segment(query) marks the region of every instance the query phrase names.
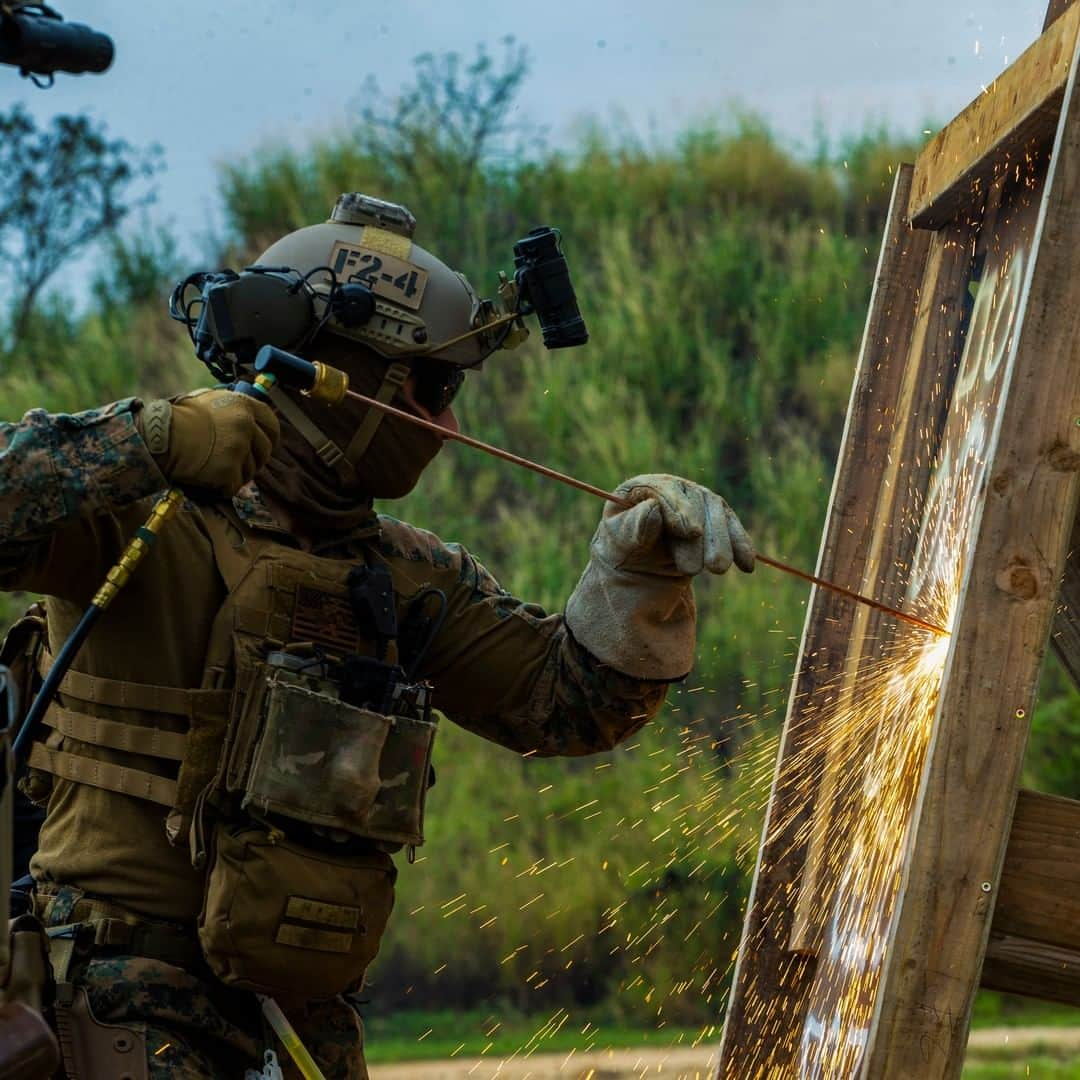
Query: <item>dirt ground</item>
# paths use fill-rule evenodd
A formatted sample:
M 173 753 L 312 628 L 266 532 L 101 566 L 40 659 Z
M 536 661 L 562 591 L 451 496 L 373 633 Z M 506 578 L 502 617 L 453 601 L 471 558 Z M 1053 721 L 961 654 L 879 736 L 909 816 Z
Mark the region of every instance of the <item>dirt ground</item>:
M 537 1055 L 526 1058 L 499 1061 L 491 1058 L 477 1058 L 371 1066 L 371 1080 L 550 1080 L 654 1080 L 713 1080 L 717 1064 L 718 1044 L 709 1044 L 696 1048 L 656 1049 Z M 968 1046 L 969 1056 L 978 1056 L 979 1052 L 1007 1049 L 1019 1056 L 1051 1046 L 1060 1053 L 1080 1052 L 1080 1028 L 1032 1028 L 984 1028 L 971 1034 Z

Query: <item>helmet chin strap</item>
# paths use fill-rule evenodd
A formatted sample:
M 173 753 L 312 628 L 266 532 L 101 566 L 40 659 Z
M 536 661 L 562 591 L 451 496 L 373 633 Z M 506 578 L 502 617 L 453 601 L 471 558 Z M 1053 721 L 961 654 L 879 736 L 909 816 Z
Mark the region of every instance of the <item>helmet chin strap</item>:
M 328 466 L 336 471 L 343 480 L 352 480 L 355 476 L 354 462 L 359 460 L 370 444 L 385 414 L 379 410 L 370 408 L 344 451 L 294 402 L 278 384 L 268 389 L 270 399 L 286 419 L 314 449 L 318 457 Z M 390 402 L 404 383 L 411 369 L 407 364 L 396 361 L 390 365 L 375 395 L 375 400 L 385 404 Z
M 369 407 L 368 412 L 347 446 L 344 456 L 346 461 L 351 463 L 359 460 L 370 444 L 386 414 L 380 410 Z M 411 370 L 410 366 L 399 361 L 391 363 L 374 398 L 381 404 L 389 404 L 404 384 Z

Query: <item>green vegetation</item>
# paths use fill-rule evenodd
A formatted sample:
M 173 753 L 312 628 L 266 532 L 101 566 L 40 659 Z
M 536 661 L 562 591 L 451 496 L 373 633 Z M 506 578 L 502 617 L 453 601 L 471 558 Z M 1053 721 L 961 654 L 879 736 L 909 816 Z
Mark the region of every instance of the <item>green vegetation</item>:
M 1041 1080 L 1078 1080 L 1080 1076 L 1080 1062 L 1073 1057 L 1065 1060 L 1045 1055 L 1032 1057 L 1026 1051 L 1011 1060 L 991 1063 L 980 1060 L 966 1063 L 961 1076 L 967 1080 L 1026 1080 L 1035 1076 Z
M 369 1065 L 400 1061 L 424 1061 L 460 1057 L 486 1057 L 493 1060 L 516 1055 L 644 1047 L 663 1048 L 675 1045 L 689 1046 L 716 1041 L 720 1035 L 719 1026 L 691 1027 L 667 1026 L 649 1031 L 631 1022 L 611 1021 L 605 1012 L 569 1012 L 562 1008 L 531 1016 L 516 1013 L 513 1009 L 504 1008 L 457 1012 L 415 1010 L 369 1018 L 365 1022 L 365 1040 Z
M 283 232 L 324 218 L 339 191 L 360 190 L 409 204 L 419 217 L 418 238 L 490 295 L 515 239 L 539 221 L 560 226 L 592 340 L 582 351 L 545 353 L 536 338 L 470 376 L 459 407 L 463 430 L 606 487 L 639 472 L 680 472 L 727 495 L 764 551 L 810 568 L 814 563 L 896 161 L 911 160 L 918 146 L 875 130 L 808 158 L 785 147 L 752 115 L 698 124 L 666 146 L 586 127 L 575 147 L 556 151 L 525 138 L 526 151 L 455 159 L 444 168 L 406 168 L 434 133 L 421 125 L 390 128 L 373 112 L 360 131 L 340 131 L 299 150 L 277 145 L 222 167 L 228 249 L 207 262 L 242 264 Z M 484 1037 L 484 1018 L 509 1012 L 535 1018 L 566 1010 L 568 1032 L 605 1017 L 604 1040 L 615 1046 L 624 1031 L 703 1032 L 721 1015 L 807 599 L 805 586 L 764 567 L 751 578 L 701 581 L 698 665 L 685 686 L 674 688 L 662 718 L 624 748 L 585 760 L 520 760 L 453 727 L 440 735 L 438 784 L 431 794 L 429 840 L 415 866 L 401 865 L 398 910 L 369 987 L 372 1044 L 390 1015 L 403 1053 L 433 1021 L 423 1011 L 454 1005 L 457 1029 L 438 1035 L 441 1054 Z M 89 312 L 73 316 L 63 293 L 36 304 L 18 350 L 3 358 L 0 392 L 7 418 L 33 406 L 72 411 L 133 393 L 156 396 L 206 381 L 182 332 L 164 314 L 168 277 L 176 271 L 170 239 L 147 231 L 139 241 L 116 241 L 104 255 Z M 558 610 L 578 578 L 600 507 L 594 500 L 453 445 L 433 465 L 420 490 L 388 510 L 466 544 L 514 592 Z M 1076 792 L 1080 760 L 1064 758 L 1044 715 L 1059 723 L 1076 696 L 1053 674 L 1037 723 L 1031 766 L 1044 787 Z M 0 597 L 0 623 L 19 611 L 19 600 Z M 468 154 L 449 140 L 440 153 Z M 972 1078 L 1015 1074 L 971 1071 Z

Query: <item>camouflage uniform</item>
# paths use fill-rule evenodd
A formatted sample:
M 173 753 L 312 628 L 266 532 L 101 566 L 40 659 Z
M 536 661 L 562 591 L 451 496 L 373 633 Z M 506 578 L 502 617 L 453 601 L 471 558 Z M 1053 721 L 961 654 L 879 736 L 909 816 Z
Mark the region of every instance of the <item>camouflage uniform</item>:
M 373 513 L 366 525 L 315 550 L 320 557 L 356 561 L 373 548 L 392 571 L 396 593 L 413 594 L 426 585 L 446 593 L 448 614 L 417 675 L 433 683 L 439 706 L 457 723 L 520 754 L 579 755 L 609 749 L 641 727 L 663 701 L 666 684 L 629 678 L 602 664 L 575 642 L 562 618 L 514 598 L 463 548 L 402 522 Z M 0 587 L 47 594 L 51 649 L 57 650 L 166 481 L 135 427 L 132 413 L 140 404 L 130 399 L 84 413 L 54 416 L 35 409 L 18 424 L 0 424 Z M 192 867 L 186 845 L 172 846 L 165 840 L 161 807 L 122 794 L 55 778 L 32 872 L 50 899 L 39 907 L 53 926 L 67 922 L 79 897 L 104 898 L 119 911 L 192 937 L 202 900 L 202 875 Z M 137 574 L 99 623 L 77 658 L 77 669 L 95 677 L 183 688 L 201 685 L 208 633 L 225 595 L 205 526 L 206 508 L 189 501 L 169 525 Z M 176 966 L 94 945 L 78 953 L 75 968 L 101 1018 L 146 1023 L 153 1076 L 237 1076 L 240 1065 L 258 1066 L 264 1033 L 250 994 L 225 989 L 195 963 Z M 331 1077 L 365 1076 L 358 1023 L 349 1007 L 339 999 L 308 1009 L 294 1002 L 290 1015 Z M 295 548 L 296 542 L 271 516 L 252 484 L 231 501 L 234 510 L 252 534 Z M 47 744 L 113 763 L 118 752 L 76 741 L 52 730 Z M 161 761 L 128 753 L 122 763 L 139 770 L 161 770 Z M 183 732 L 182 717 L 155 720 Z M 128 721 L 147 724 L 146 715 L 131 709 Z

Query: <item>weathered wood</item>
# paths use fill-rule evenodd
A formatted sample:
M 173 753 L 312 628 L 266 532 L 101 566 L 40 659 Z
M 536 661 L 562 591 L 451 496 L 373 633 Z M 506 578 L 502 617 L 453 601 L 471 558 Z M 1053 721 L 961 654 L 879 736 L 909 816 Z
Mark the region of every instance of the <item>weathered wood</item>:
M 1055 614 L 1051 642 L 1052 646 L 1076 685 L 1080 688 L 1080 514 L 1078 514 L 1070 540 L 1068 558 L 1059 592 L 1059 604 Z
M 1050 0 L 1043 26 L 1044 31 L 1072 5 L 1078 0 Z
M 1011 159 L 1022 163 L 1026 144 L 1049 137 L 1055 129 L 1080 27 L 1080 5 L 1074 4 L 1025 52 L 921 151 L 916 163 L 909 215 L 914 226 L 939 228 L 971 202 L 972 191 L 984 190 L 995 170 Z
M 1076 508 L 1080 434 L 1080 368 L 1074 356 L 1080 337 L 1080 276 L 1075 270 L 1080 231 L 1080 114 L 1074 56 L 1063 109 L 1028 261 L 994 436 L 988 448 L 985 492 L 973 537 L 907 865 L 888 946 L 886 968 L 862 1076 L 892 1080 L 958 1077 L 1003 859 L 1029 721 Z
M 981 984 L 983 988 L 1038 998 L 1080 1007 L 1080 952 L 1061 948 L 1028 939 L 1000 935 L 992 930 L 987 946 L 983 967 Z
M 809 793 L 785 787 L 785 766 L 803 754 L 813 738 L 817 711 L 829 694 L 828 684 L 847 652 L 855 605 L 833 593 L 813 590 L 765 826 L 724 1028 L 721 1076 L 732 1079 L 763 1075 L 791 1060 L 799 1038 L 798 1009 L 814 971 L 814 959 L 793 954 L 788 945 L 805 841 L 804 831 L 813 802 L 794 803 Z M 897 175 L 846 422 L 842 453 L 834 479 L 827 520 L 816 573 L 855 583 L 863 580 L 874 518 L 873 481 L 887 466 L 907 359 L 906 349 L 897 344 L 909 340 L 915 318 L 917 290 L 922 279 L 932 236 L 909 228 L 904 218 L 911 182 L 911 166 L 902 166 Z M 777 1016 L 787 1019 L 782 1031 L 777 1024 Z
M 1080 952 L 1080 802 L 1043 793 L 1021 790 L 1018 795 L 997 895 L 991 933 L 1002 937 L 1023 938 Z
M 859 587 L 891 604 L 903 607 L 905 582 L 901 568 L 909 566 L 918 535 L 894 525 L 916 519 L 926 490 L 932 456 L 922 448 L 937 444 L 945 415 L 941 404 L 955 374 L 958 341 L 965 312 L 962 302 L 971 267 L 972 225 L 965 220 L 933 235 L 922 281 L 912 282 L 910 303 L 915 304 L 915 316 L 908 341 L 889 337 L 893 348 L 905 352 L 902 381 L 895 408 L 885 465 L 877 475 L 868 469 L 861 478 L 862 496 L 872 510 L 867 523 L 869 545 Z M 873 741 L 873 730 L 837 732 L 823 751 L 823 781 L 814 813 L 813 831 L 800 886 L 789 947 L 794 951 L 814 953 L 821 949 L 831 887 L 823 863 L 846 838 L 837 834 L 838 814 L 849 812 L 851 801 L 846 765 L 853 757 L 852 741 Z M 841 677 L 836 692 L 838 710 L 858 692 L 862 672 L 880 657 L 884 644 L 878 632 L 882 621 L 878 613 L 861 606 L 853 614 Z M 815 653 L 817 642 L 808 638 Z
M 1019 791 L 999 886 L 981 977 L 982 987 L 1080 1006 L 1080 801 L 1023 790 Z
M 845 567 L 863 591 L 927 615 L 927 603 L 954 629 L 950 639 L 912 639 L 900 625 L 812 594 L 724 1036 L 720 1076 L 725 1080 L 771 1076 L 941 1080 L 959 1077 L 970 1011 L 980 977 L 1030 991 L 1042 973 L 1049 994 L 1069 1001 L 1076 936 L 1060 929 L 1074 917 L 1033 855 L 1024 856 L 1028 809 L 1021 803 L 1010 871 L 1001 872 L 1030 715 L 1075 515 L 1080 471 L 1080 275 L 1072 270 L 1080 240 L 1080 93 L 1077 89 L 1077 13 L 1070 10 L 1053 26 L 1048 37 L 1072 43 L 1057 126 L 1024 128 L 1023 156 L 1004 157 L 1012 145 L 990 139 L 977 190 L 967 189 L 919 264 L 902 263 L 888 307 L 908 314 L 897 326 L 877 317 L 882 282 L 875 287 L 818 569 Z M 1066 823 L 1038 831 L 1067 876 Z M 985 972 L 983 963 L 997 891 L 1003 897 Z M 1027 895 L 1041 891 L 1042 917 L 1025 910 Z M 1034 821 L 1067 810 L 1037 801 Z M 1041 54 L 1053 70 L 1062 69 L 1052 50 Z

